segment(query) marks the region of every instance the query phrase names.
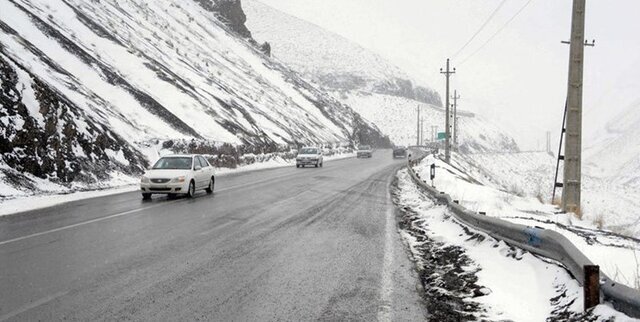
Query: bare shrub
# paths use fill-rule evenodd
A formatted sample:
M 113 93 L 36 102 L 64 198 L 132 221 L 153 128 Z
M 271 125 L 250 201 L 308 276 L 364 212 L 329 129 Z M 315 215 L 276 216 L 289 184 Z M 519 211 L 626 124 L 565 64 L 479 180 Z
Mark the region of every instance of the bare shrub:
M 602 229 L 604 226 L 605 222 L 604 217 L 602 214 L 598 214 L 593 221 L 593 223 L 598 229 Z
M 514 183 L 512 183 L 508 190 L 508 192 L 512 194 L 520 197 L 524 197 L 525 195 L 525 193 L 521 187 Z

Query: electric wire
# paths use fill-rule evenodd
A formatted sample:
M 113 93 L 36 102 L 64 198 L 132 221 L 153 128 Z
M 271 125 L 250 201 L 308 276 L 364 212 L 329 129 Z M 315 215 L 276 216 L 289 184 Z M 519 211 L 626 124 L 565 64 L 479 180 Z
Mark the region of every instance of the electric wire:
M 520 15 L 520 13 L 524 11 L 524 9 L 534 0 L 528 0 L 520 9 L 493 34 L 477 49 L 472 53 L 468 56 L 461 60 L 457 65 L 460 66 L 462 65 L 481 50 L 490 42 L 512 22 L 516 17 Z
M 499 10 L 506 2 L 506 0 L 502 0 L 499 4 L 493 11 L 487 19 L 480 27 L 471 37 L 452 57 L 452 59 L 454 59 L 472 42 L 475 38 L 488 24 L 493 18 Z

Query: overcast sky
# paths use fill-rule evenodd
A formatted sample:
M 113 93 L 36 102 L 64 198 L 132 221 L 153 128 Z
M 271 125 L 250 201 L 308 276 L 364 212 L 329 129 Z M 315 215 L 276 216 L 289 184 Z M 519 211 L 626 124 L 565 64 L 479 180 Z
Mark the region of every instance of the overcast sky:
M 524 150 L 544 145 L 545 130 L 553 131 L 555 147 L 567 89 L 568 47 L 559 41 L 568 40 L 570 31 L 571 0 L 532 0 L 519 16 L 481 50 L 465 61 L 474 52 L 530 0 L 507 0 L 483 30 L 458 56 L 454 56 L 480 27 L 503 0 L 260 0 L 272 7 L 316 24 L 356 42 L 374 51 L 400 67 L 417 80 L 436 89 L 444 96 L 444 78 L 439 72 L 447 57 L 452 58 L 452 66 L 458 68 L 452 83 L 461 95 L 460 107 L 487 115 L 504 123 L 514 134 Z M 591 136 L 604 126 L 605 122 L 640 99 L 640 0 L 587 0 L 586 35 L 587 39 L 596 39 L 596 47 L 586 47 L 584 98 L 584 131 Z

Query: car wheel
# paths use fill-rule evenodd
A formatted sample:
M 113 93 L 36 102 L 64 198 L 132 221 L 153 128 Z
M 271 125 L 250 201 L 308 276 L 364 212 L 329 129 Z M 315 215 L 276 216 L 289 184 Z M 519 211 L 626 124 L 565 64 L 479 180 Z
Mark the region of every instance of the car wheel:
M 187 195 L 188 198 L 193 198 L 195 194 L 195 185 L 194 181 L 191 181 L 188 188 Z
M 150 200 L 151 198 L 151 193 L 142 193 L 142 196 L 143 200 Z
M 320 167 L 323 167 L 323 162 L 321 162 L 320 165 Z
M 317 169 L 320 163 L 318 162 L 316 162 L 315 166 Z
M 212 194 L 214 190 L 214 188 L 215 182 L 213 176 L 210 180 L 209 185 L 206 189 L 207 194 Z

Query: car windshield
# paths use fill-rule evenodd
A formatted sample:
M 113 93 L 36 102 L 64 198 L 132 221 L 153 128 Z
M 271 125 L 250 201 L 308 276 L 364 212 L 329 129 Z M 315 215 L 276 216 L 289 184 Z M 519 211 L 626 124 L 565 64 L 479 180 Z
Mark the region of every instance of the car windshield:
M 300 154 L 317 154 L 317 149 L 313 148 L 304 148 L 300 150 Z
M 152 168 L 153 169 L 191 169 L 192 165 L 192 157 L 164 157 L 159 159 Z
M 359 145 L 359 150 L 370 150 L 370 146 L 366 145 L 361 145 L 360 147 Z

